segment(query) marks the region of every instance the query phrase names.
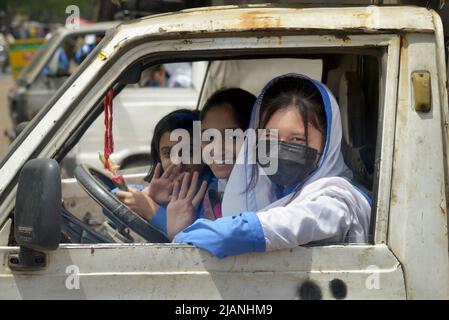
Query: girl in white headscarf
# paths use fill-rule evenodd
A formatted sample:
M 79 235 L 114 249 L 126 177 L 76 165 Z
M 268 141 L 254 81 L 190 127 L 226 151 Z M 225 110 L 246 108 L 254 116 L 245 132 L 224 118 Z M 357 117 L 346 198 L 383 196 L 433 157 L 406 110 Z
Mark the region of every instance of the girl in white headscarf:
M 367 242 L 371 207 L 371 200 L 364 192 L 351 183 L 352 173 L 345 164 L 340 150 L 342 134 L 339 108 L 335 99 L 327 87 L 321 83 L 298 74 L 287 74 L 271 80 L 262 91 L 254 106 L 250 129 L 267 129 L 263 136 L 248 135 L 226 186 L 222 207 L 223 217 L 214 221 L 199 219 L 175 236 L 174 242 L 192 244 L 221 258 L 232 255 L 251 252 L 261 252 L 307 244 L 354 243 Z M 181 208 L 196 196 L 192 190 L 187 191 L 187 181 L 183 181 L 183 187 L 176 186 L 167 214 L 183 214 L 169 208 Z M 257 151 L 267 141 L 276 142 L 276 149 L 273 144 L 264 158 Z

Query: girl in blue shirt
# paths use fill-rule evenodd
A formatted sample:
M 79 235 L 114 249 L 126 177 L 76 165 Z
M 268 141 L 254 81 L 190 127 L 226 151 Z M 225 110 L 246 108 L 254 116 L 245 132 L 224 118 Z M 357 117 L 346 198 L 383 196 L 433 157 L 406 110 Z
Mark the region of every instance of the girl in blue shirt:
M 182 109 L 171 112 L 161 119 L 155 127 L 153 137 L 151 143 L 151 150 L 150 161 L 151 169 L 145 180 L 150 183 L 145 187 L 140 185 L 129 185 L 129 192 L 116 190 L 117 197 L 132 210 L 137 213 L 167 236 L 166 219 L 166 207 L 171 195 L 174 181 L 182 179 L 183 175 L 187 173 L 197 172 L 198 180 L 209 182 L 213 179 L 213 176 L 207 168 L 201 164 L 173 164 L 170 158 L 171 148 L 179 142 L 170 140 L 170 134 L 173 130 L 182 129 L 192 132 L 193 122 L 199 120 L 198 112 L 186 109 Z M 197 216 L 198 218 L 203 207 L 198 206 Z
M 212 181 L 213 185 L 209 184 L 204 200 L 205 204 L 205 216 L 211 220 L 214 220 L 222 216 L 221 207 L 221 203 L 224 190 L 233 167 L 239 150 L 243 141 L 236 141 L 239 139 L 226 139 L 226 130 L 240 130 L 243 139 L 243 133 L 248 127 L 251 115 L 252 108 L 256 99 L 254 95 L 247 91 L 240 88 L 226 88 L 218 90 L 209 97 L 202 109 L 200 115 L 202 134 L 204 136 L 206 132 L 212 129 L 219 135 L 211 141 L 202 141 L 203 148 L 209 144 L 214 144 L 215 149 L 210 153 L 213 162 L 208 161 L 208 166 L 212 172 L 216 179 Z M 214 150 L 221 151 L 219 154 L 214 154 Z M 226 157 L 232 161 L 225 162 Z
M 305 244 L 367 243 L 371 209 L 371 198 L 352 183 L 352 171 L 345 165 L 341 151 L 342 129 L 339 107 L 335 98 L 324 84 L 299 74 L 288 74 L 273 79 L 265 86 L 254 105 L 250 128 L 265 129 L 263 136 L 247 135 L 226 187 L 222 205 L 223 217 L 215 220 L 198 219 L 192 224 L 187 224 L 174 236 L 174 242 L 192 244 L 220 258 L 250 252 L 261 252 L 294 247 Z M 189 221 L 189 204 L 202 196 L 202 190 L 196 194 L 194 184 L 185 176 L 181 182 L 175 182 L 172 197 L 167 208 L 167 218 Z M 270 149 L 264 156 L 255 151 L 263 146 L 270 141 Z M 278 148 L 271 149 L 271 143 Z

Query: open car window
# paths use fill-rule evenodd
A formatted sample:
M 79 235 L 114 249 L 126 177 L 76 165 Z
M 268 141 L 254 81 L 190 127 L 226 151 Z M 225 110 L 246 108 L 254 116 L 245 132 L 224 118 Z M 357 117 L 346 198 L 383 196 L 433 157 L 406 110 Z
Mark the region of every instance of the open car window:
M 309 59 L 300 58 L 235 59 L 170 63 L 150 65 L 142 70 L 138 83 L 128 85 L 113 99 L 114 115 L 113 129 L 115 142 L 114 160 L 122 167 L 119 171 L 130 184 L 148 185 L 143 179 L 148 173 L 149 168 L 150 143 L 155 125 L 166 114 L 177 109 L 201 109 L 208 97 L 219 88 L 238 87 L 245 89 L 256 95 L 260 92 L 267 81 L 279 75 L 291 72 L 301 73 L 328 85 L 339 102 L 342 113 L 343 137 L 343 153 L 347 164 L 353 171 L 359 184 L 367 193 L 373 193 L 374 154 L 376 144 L 377 132 L 379 65 L 376 57 L 353 54 L 317 54 Z M 103 208 L 90 198 L 73 177 L 73 171 L 79 164 L 88 164 L 102 171 L 102 165 L 97 154 L 103 151 L 104 125 L 104 117 L 101 113 L 60 165 L 66 178 L 63 181 L 63 195 L 67 210 L 76 218 L 118 242 L 147 242 L 142 237 L 127 228 L 118 231 L 105 215 Z M 179 71 L 180 83 L 176 84 L 175 78 L 169 79 Z M 79 237 L 80 241 L 88 243 L 95 239 Z

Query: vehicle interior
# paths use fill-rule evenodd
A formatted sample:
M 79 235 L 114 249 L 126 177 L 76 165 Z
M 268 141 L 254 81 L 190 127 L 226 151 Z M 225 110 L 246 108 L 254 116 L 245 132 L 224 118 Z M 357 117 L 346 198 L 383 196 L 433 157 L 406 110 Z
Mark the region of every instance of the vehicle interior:
M 321 52 L 294 55 L 290 54 L 283 57 L 266 55 L 262 57 L 256 56 L 225 57 L 207 61 L 207 70 L 202 81 L 201 93 L 198 97 L 196 108 L 200 110 L 205 101 L 215 90 L 225 87 L 240 87 L 257 95 L 269 79 L 282 74 L 293 72 L 305 74 L 326 84 L 336 97 L 340 107 L 343 129 L 342 151 L 346 163 L 354 173 L 354 183 L 371 195 L 375 195 L 376 187 L 374 179 L 376 167 L 376 150 L 378 139 L 379 102 L 381 74 L 381 56 L 384 50 L 360 49 L 359 52 Z M 83 243 L 122 242 L 168 242 L 156 235 L 150 235 L 153 229 L 150 224 L 122 205 L 118 199 L 110 193 L 106 196 L 107 191 L 116 188 L 102 170 L 102 164 L 98 160 L 98 165 L 86 167 L 81 171 L 78 164 L 73 177 L 64 177 L 62 184 L 63 205 L 65 210 L 63 222 L 66 235 L 62 242 Z M 138 85 L 149 68 L 154 68 L 154 61 L 147 64 L 143 61 L 128 68 L 127 72 L 118 79 L 114 101 L 119 97 L 124 88 Z M 125 178 L 128 183 L 147 184 L 142 180 L 148 173 L 149 165 L 141 165 L 119 171 Z M 105 207 L 115 211 L 119 207 L 129 212 L 117 215 L 106 214 Z M 98 108 L 91 121 L 103 119 L 102 108 Z M 98 152 L 102 152 L 103 146 L 101 138 L 97 146 Z M 169 66 L 170 61 L 159 61 L 158 64 Z M 149 143 L 152 135 L 151 130 L 147 138 Z M 91 183 L 94 179 L 102 183 Z M 167 110 L 162 116 L 172 110 Z M 84 138 L 80 137 L 78 143 Z M 183 61 L 190 62 L 199 60 Z
M 385 49 L 360 48 L 356 50 L 308 50 L 307 54 L 288 52 L 284 54 L 266 52 L 262 55 L 235 55 L 206 58 L 202 56 L 191 59 L 148 61 L 143 60 L 133 64 L 118 78 L 114 90 L 114 101 L 118 99 L 123 89 L 139 85 L 154 67 L 162 65 L 169 67 L 170 63 L 181 63 L 204 62 L 207 67 L 200 92 L 197 98 L 196 109 L 200 110 L 206 100 L 215 90 L 225 87 L 239 87 L 249 91 L 257 96 L 266 82 L 279 75 L 292 72 L 304 74 L 327 85 L 336 97 L 341 110 L 343 131 L 342 150 L 346 163 L 354 173 L 354 182 L 375 199 L 377 188 L 375 178 L 379 156 L 378 122 L 382 89 L 382 59 Z M 98 159 L 98 166 L 85 166 L 81 163 L 75 163 L 74 176 L 66 175 L 62 180 L 63 213 L 62 218 L 62 243 L 163 243 L 169 241 L 149 223 L 121 203 L 111 192 L 115 186 L 110 179 L 102 170 L 102 165 Z M 103 106 L 101 101 L 92 113 L 90 118 L 80 127 L 79 136 L 75 137 L 57 157 L 62 169 L 67 165 L 66 157 L 70 151 L 83 141 L 83 135 L 94 121 L 103 121 Z M 119 170 L 128 183 L 147 184 L 143 179 L 149 171 L 149 165 L 140 164 L 137 166 Z M 101 138 L 95 146 L 100 154 L 103 150 L 103 142 Z M 150 127 L 150 133 L 146 138 L 149 146 L 151 140 L 152 132 Z M 160 117 L 172 111 L 167 109 L 159 113 Z M 373 215 L 377 208 L 374 201 L 372 208 Z M 167 105 L 161 102 L 161 111 Z M 373 216 L 370 225 L 374 225 L 375 217 Z M 113 121 L 131 121 L 129 119 Z M 372 231 L 369 238 L 373 239 Z M 132 121 L 128 123 L 132 127 Z

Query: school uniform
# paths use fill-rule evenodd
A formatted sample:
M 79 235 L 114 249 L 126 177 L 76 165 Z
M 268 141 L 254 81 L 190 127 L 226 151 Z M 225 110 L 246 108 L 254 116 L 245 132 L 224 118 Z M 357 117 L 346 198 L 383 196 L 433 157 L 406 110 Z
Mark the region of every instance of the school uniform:
M 250 128 L 256 128 L 262 99 L 266 90 L 278 80 L 286 76 L 294 76 L 311 81 L 321 94 L 327 119 L 326 143 L 318 165 L 303 181 L 298 181 L 294 188 L 281 188 L 273 183 L 267 175 L 259 174 L 255 187 L 248 190 L 252 175 L 251 164 L 255 162 L 255 137 L 248 135 L 240 152 L 226 187 L 222 205 L 222 217 L 214 221 L 199 219 L 174 237 L 174 242 L 192 244 L 211 253 L 219 258 L 250 252 L 261 252 L 294 247 L 307 244 L 354 243 L 367 243 L 371 208 L 371 199 L 351 182 L 352 173 L 344 163 L 341 151 L 342 128 L 338 104 L 329 89 L 321 83 L 301 75 L 289 74 L 271 80 L 262 91 L 254 106 Z

